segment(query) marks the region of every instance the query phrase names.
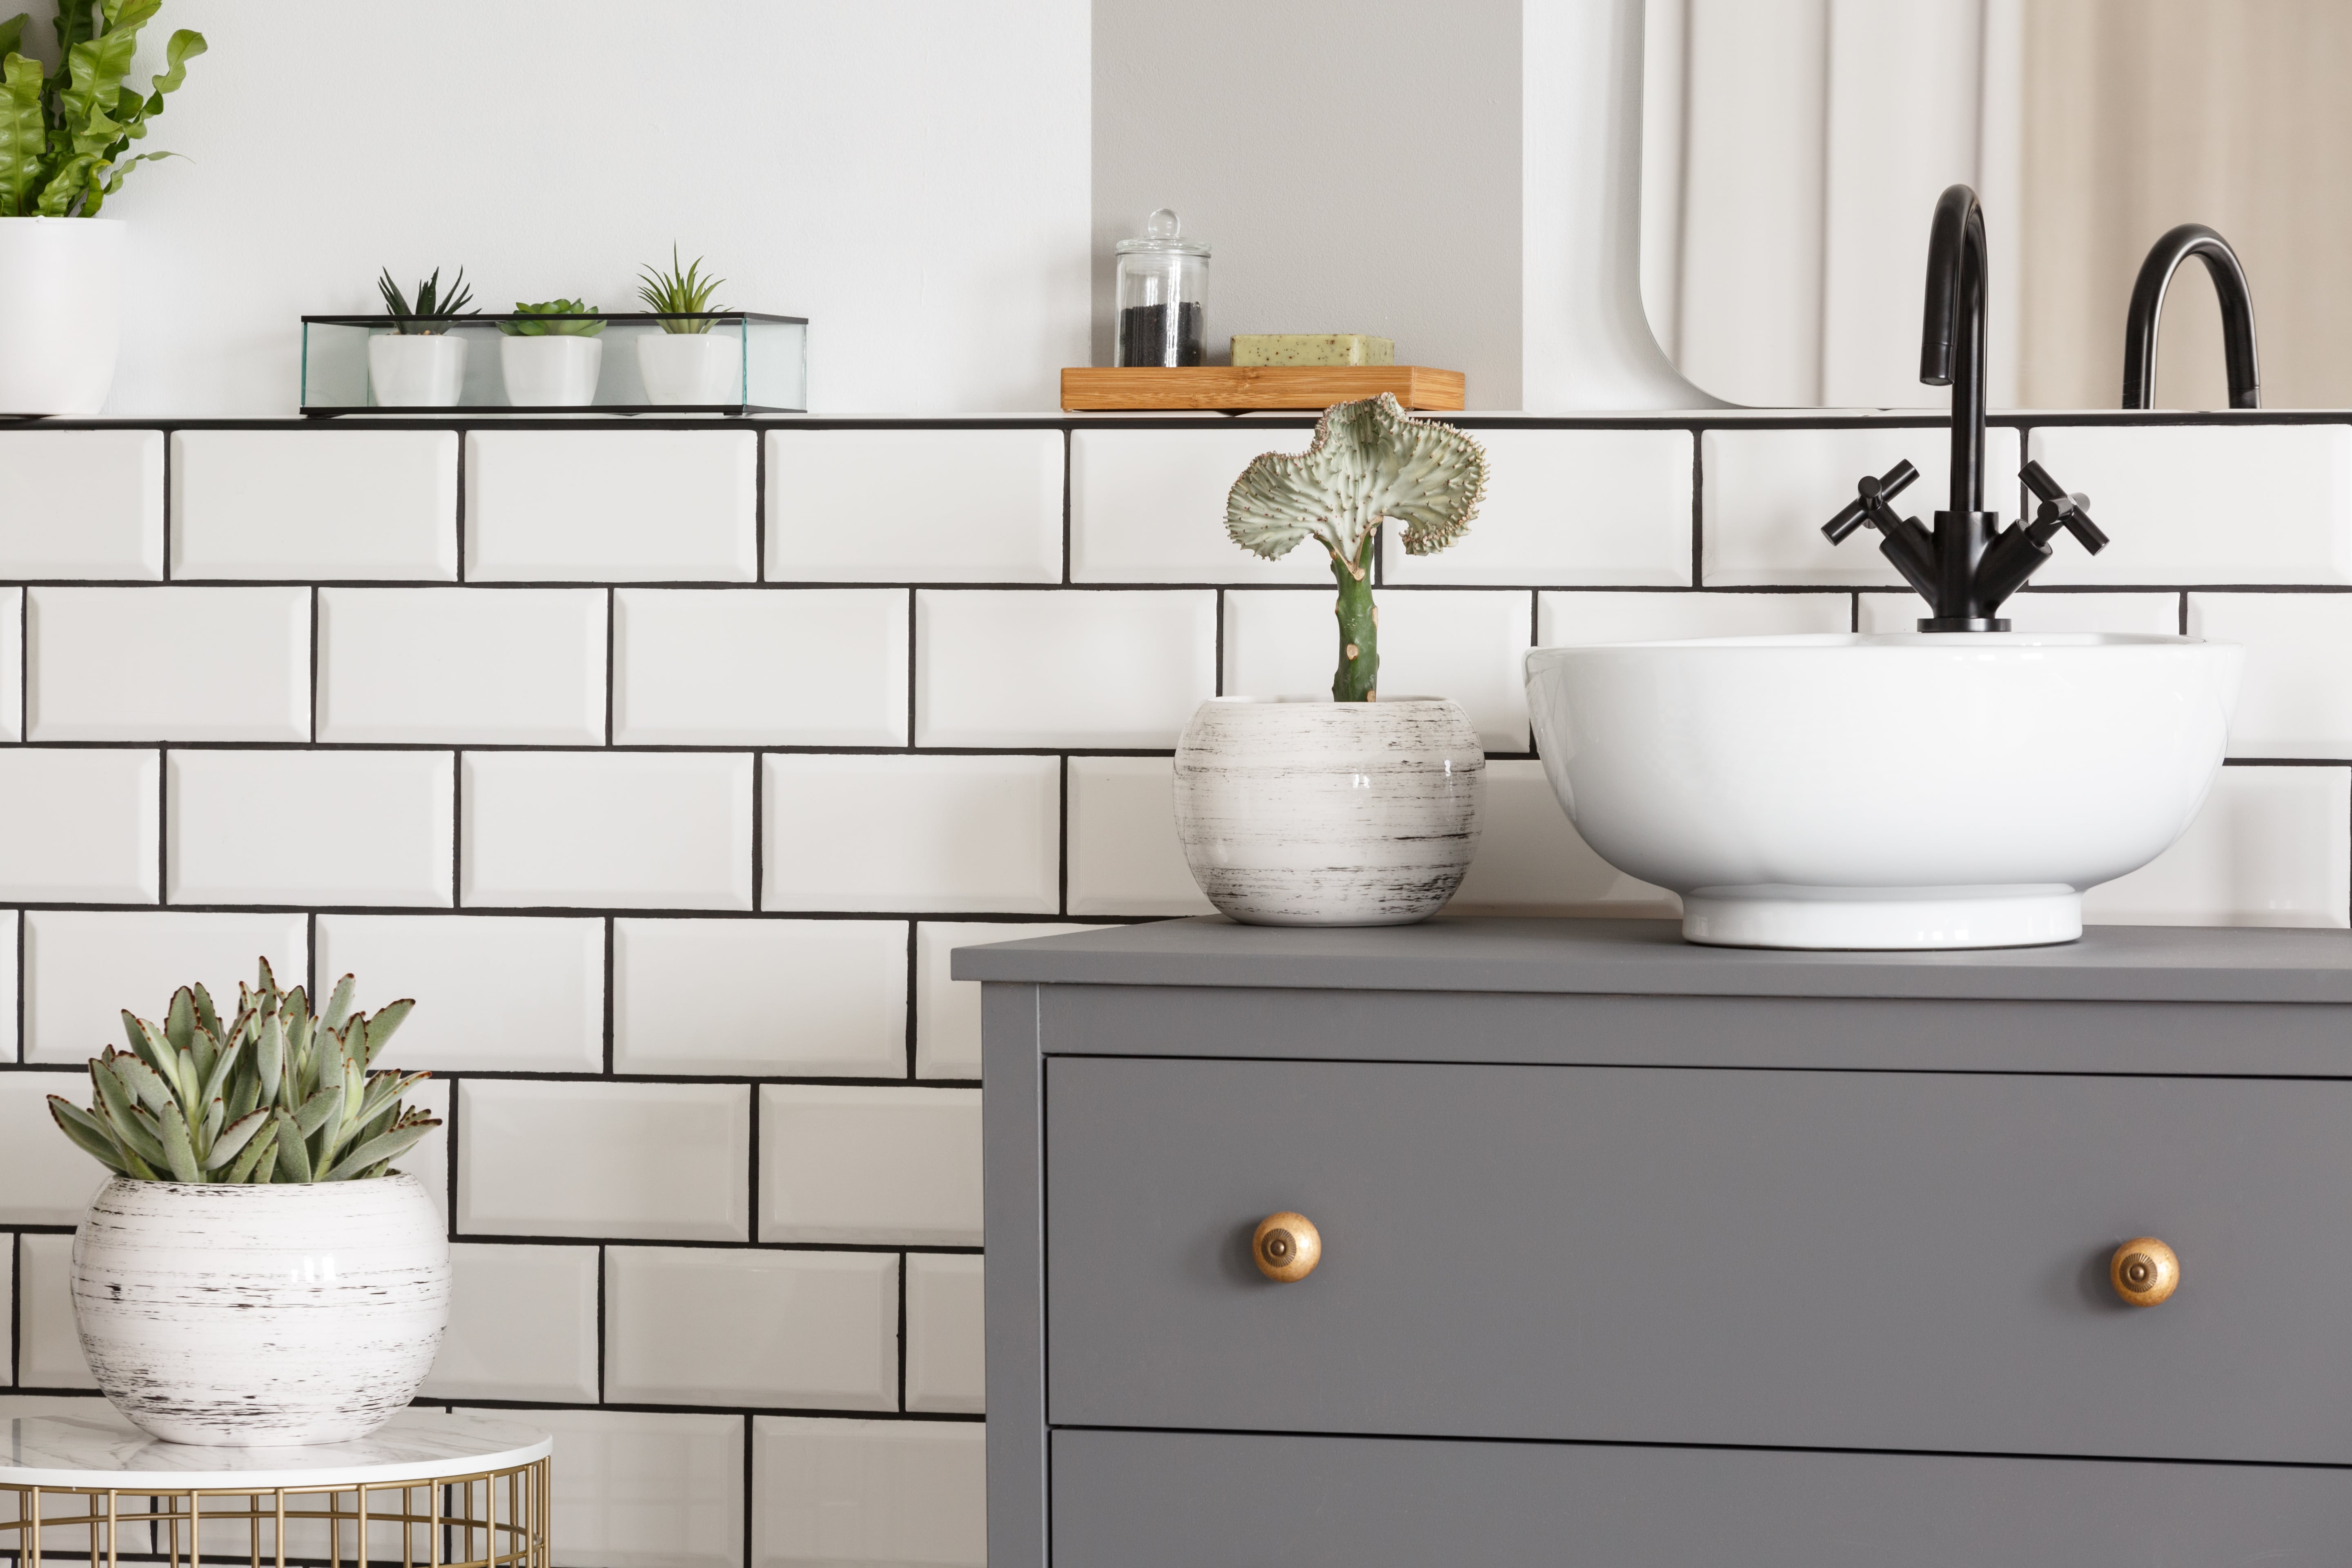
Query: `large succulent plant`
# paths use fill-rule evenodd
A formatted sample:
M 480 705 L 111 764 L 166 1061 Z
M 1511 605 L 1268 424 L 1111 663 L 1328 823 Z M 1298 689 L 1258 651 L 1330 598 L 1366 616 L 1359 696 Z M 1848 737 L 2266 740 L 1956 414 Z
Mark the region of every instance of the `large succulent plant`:
M 1266 453 L 1253 461 L 1230 490 L 1226 511 L 1227 531 L 1236 543 L 1267 559 L 1279 558 L 1310 534 L 1328 550 L 1339 591 L 1337 609 L 1340 647 L 1332 695 L 1337 701 L 1376 701 L 1378 682 L 1378 616 L 1370 581 L 1381 520 L 1401 521 L 1406 552 L 1418 556 L 1442 550 L 1464 532 L 1484 496 L 1486 461 L 1479 445 L 1451 426 L 1410 417 L 1389 393 L 1378 398 L 1333 405 L 1319 419 L 1313 442 L 1304 454 Z
M 313 1015 L 302 986 L 280 993 L 266 959 L 259 965 L 257 989 L 240 985 L 237 1008 L 226 1028 L 203 984 L 175 992 L 162 1026 L 122 1012 L 131 1051 L 110 1048 L 89 1063 L 96 1094 L 87 1110 L 50 1095 L 51 1114 L 69 1140 L 121 1176 L 187 1183 L 306 1183 L 379 1177 L 439 1121 L 402 1104 L 401 1096 L 428 1074 L 368 1071 L 369 1065 L 414 1006 L 413 1000 L 393 1001 L 372 1016 L 351 1010 L 355 978 L 343 976 L 323 1013 Z

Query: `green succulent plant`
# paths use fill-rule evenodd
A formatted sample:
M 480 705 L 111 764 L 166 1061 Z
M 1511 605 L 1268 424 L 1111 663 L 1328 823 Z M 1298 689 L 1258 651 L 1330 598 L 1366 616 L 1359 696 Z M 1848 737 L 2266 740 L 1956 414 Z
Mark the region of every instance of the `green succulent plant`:
M 1337 584 L 1340 657 L 1332 689 L 1335 701 L 1376 701 L 1378 684 L 1378 614 L 1370 583 L 1381 523 L 1389 518 L 1403 523 L 1402 544 L 1410 555 L 1433 554 L 1464 533 L 1484 497 L 1486 470 L 1484 448 L 1451 426 L 1410 417 L 1390 393 L 1375 398 L 1333 405 L 1319 419 L 1310 448 L 1302 454 L 1268 453 L 1254 459 L 1228 493 L 1227 532 L 1237 544 L 1271 561 L 1310 535 L 1327 549 Z
M 377 285 L 388 314 L 395 319 L 398 332 L 410 335 L 434 335 L 446 331 L 451 319 L 466 312 L 472 297 L 461 268 L 445 296 L 439 289 L 437 267 L 430 277 L 417 284 L 414 310 L 385 268 Z
M 606 323 L 601 320 L 551 320 L 544 321 L 499 321 L 499 331 L 509 336 L 551 336 L 570 335 L 594 336 L 601 333 Z M 515 312 L 525 316 L 559 317 L 592 317 L 599 314 L 598 309 L 575 300 L 559 299 L 538 303 L 516 302 Z
M 123 156 L 184 80 L 186 62 L 208 47 L 202 34 L 184 28 L 172 33 L 164 47 L 165 70 L 152 77 L 146 95 L 126 85 L 142 27 L 159 13 L 163 0 L 59 0 L 52 26 L 59 45 L 60 66 L 46 74 L 39 61 L 18 52 L 28 13 L 0 22 L 0 216 L 94 216 L 136 163 L 174 155 L 158 151 Z
M 264 958 L 256 989 L 240 985 L 237 1009 L 226 1027 L 204 985 L 183 987 L 173 994 L 162 1026 L 122 1012 L 131 1051 L 107 1050 L 89 1062 L 96 1097 L 86 1110 L 55 1094 L 47 1098 L 53 1117 L 68 1139 L 119 1175 L 137 1179 L 218 1184 L 309 1183 L 379 1177 L 440 1120 L 402 1103 L 402 1096 L 428 1074 L 367 1070 L 415 1004 L 396 1000 L 370 1016 L 351 1010 L 355 978 L 344 975 L 321 1014 L 313 1014 L 302 986 L 280 993 Z
M 649 312 L 672 318 L 660 322 L 664 332 L 682 335 L 709 333 L 713 323 L 707 315 L 725 310 L 711 304 L 716 289 L 725 279 L 699 276 L 700 258 L 681 271 L 675 244 L 672 267 L 666 272 L 645 267 L 636 296 Z M 705 319 L 674 319 L 699 316 Z

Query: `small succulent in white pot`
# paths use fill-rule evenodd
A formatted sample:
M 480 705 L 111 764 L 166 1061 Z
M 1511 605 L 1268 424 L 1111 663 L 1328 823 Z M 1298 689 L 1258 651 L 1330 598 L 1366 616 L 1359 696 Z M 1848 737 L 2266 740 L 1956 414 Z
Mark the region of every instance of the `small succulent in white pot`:
M 466 310 L 472 296 L 462 268 L 446 291 L 439 283 L 439 268 L 415 288 L 413 305 L 385 268 L 376 285 L 394 331 L 372 336 L 368 342 L 369 374 L 375 405 L 381 407 L 444 407 L 457 404 L 463 385 L 467 344 L 448 330 Z
M 499 321 L 501 365 L 509 403 L 515 407 L 578 406 L 593 403 L 601 374 L 603 319 L 597 308 L 575 300 L 559 299 L 538 303 L 516 303 L 516 319 Z
M 103 1394 L 132 1423 L 167 1442 L 257 1447 L 344 1440 L 370 1433 L 406 1405 L 430 1369 L 448 1314 L 449 1263 L 444 1212 L 424 1185 L 392 1164 L 440 1122 L 402 1100 L 425 1074 L 369 1070 L 414 1004 L 395 1001 L 371 1016 L 351 1010 L 354 981 L 345 975 L 323 1011 L 314 1014 L 302 987 L 280 992 L 265 960 L 255 989 L 240 985 L 237 1010 L 225 1021 L 201 984 L 177 991 L 161 1026 L 123 1013 L 131 1051 L 108 1050 L 89 1063 L 95 1095 L 87 1109 L 51 1095 L 50 1110 L 67 1137 L 112 1172 L 77 1230 L 71 1278 L 75 1316 L 88 1363 Z
M 1486 460 L 1479 445 L 1449 426 L 1412 418 L 1390 395 L 1328 408 L 1305 454 L 1265 454 L 1252 462 L 1228 494 L 1226 530 L 1238 545 L 1273 560 L 1311 537 L 1327 551 L 1336 581 L 1339 660 L 1330 698 L 1214 698 L 1200 706 L 1181 738 L 1175 759 L 1175 808 L 1180 838 L 1194 879 L 1219 910 L 1243 922 L 1304 925 L 1395 924 L 1422 920 L 1443 907 L 1459 886 L 1476 844 L 1485 760 L 1475 729 L 1459 704 L 1443 697 L 1380 696 L 1378 614 L 1370 584 L 1382 522 L 1402 522 L 1404 549 L 1416 556 L 1443 549 L 1465 531 L 1484 495 Z
M 645 268 L 636 294 L 647 311 L 662 317 L 660 332 L 639 336 L 635 346 L 647 401 L 656 405 L 694 406 L 739 405 L 745 402 L 741 337 L 713 331 L 714 319 L 726 312 L 711 303 L 723 279 L 700 275 L 701 258 L 681 268 L 675 246 L 672 265 L 666 272 Z

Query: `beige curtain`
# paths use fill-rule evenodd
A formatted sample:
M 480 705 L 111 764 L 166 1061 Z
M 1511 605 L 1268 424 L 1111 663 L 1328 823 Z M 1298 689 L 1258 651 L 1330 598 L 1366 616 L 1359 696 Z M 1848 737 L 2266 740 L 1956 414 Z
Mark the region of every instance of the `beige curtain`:
M 2120 404 L 2124 321 L 2132 282 L 2147 247 L 2175 223 L 2204 222 L 2226 236 L 2244 261 L 2253 296 L 2265 407 L 2352 407 L 2352 0 L 2028 0 L 2024 25 L 2021 401 L 2025 407 L 2115 407 Z M 2158 359 L 2158 407 L 2226 407 L 2218 314 L 2201 264 L 2184 266 L 2167 300 Z

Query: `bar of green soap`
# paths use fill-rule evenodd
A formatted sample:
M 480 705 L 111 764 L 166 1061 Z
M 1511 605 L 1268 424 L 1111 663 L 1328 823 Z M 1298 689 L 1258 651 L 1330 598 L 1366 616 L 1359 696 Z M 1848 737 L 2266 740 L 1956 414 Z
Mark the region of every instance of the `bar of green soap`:
M 1232 336 L 1232 363 L 1235 366 L 1341 366 L 1390 365 L 1395 363 L 1393 340 L 1363 334 L 1336 333 L 1328 334 L 1239 334 Z

